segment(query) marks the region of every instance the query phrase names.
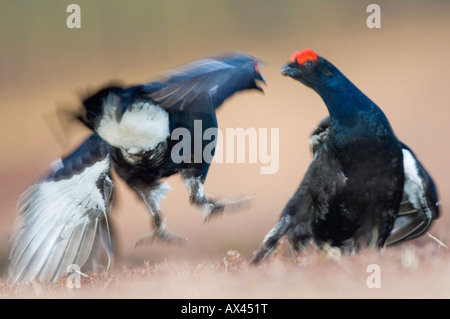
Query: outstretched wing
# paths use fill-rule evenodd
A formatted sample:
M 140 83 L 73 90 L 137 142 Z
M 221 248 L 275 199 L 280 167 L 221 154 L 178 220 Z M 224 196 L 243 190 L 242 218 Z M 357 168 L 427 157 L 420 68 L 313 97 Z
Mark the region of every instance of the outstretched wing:
M 185 127 L 193 124 L 195 119 L 205 120 L 204 117 L 211 118 L 215 124 L 215 109 L 221 105 L 223 101 L 238 91 L 249 89 L 263 90 L 257 85 L 256 81 L 265 81 L 259 72 L 257 59 L 246 54 L 233 52 L 195 61 L 175 69 L 167 71 L 160 80 L 138 85 L 127 87 L 117 84 L 110 85 L 83 99 L 83 107 L 82 114 L 77 117 L 88 127 L 97 133 L 112 146 L 123 149 L 130 154 L 144 153 L 153 149 L 168 138 L 171 129 L 177 126 Z
M 258 86 L 257 81 L 265 81 L 259 71 L 258 61 L 255 57 L 242 53 L 232 52 L 198 60 L 172 70 L 166 71 L 161 79 L 144 84 L 126 87 L 118 84 L 110 85 L 84 99 L 82 114 L 78 118 L 88 127 L 97 133 L 113 147 L 119 148 L 127 154 L 134 156 L 147 155 L 158 147 L 166 148 L 165 143 L 174 129 L 178 127 L 186 128 L 192 135 L 194 131 L 194 124 L 196 120 L 201 120 L 203 131 L 210 128 L 217 129 L 217 123 L 215 110 L 228 98 L 238 91 L 252 89 L 263 90 Z
M 418 237 L 428 230 L 432 223 L 439 215 L 439 206 L 437 190 L 433 180 L 408 146 L 400 142 L 403 153 L 405 176 L 405 182 L 403 198 L 399 210 L 397 218 L 395 220 L 393 228 L 386 242 L 386 245 L 391 245 Z M 313 155 L 321 147 L 328 136 L 328 132 L 330 124 L 330 117 L 325 117 L 319 124 L 312 134 L 310 140 L 310 145 Z
M 78 265 L 82 271 L 95 270 L 101 259 L 101 246 L 105 249 L 108 257 L 112 259 L 113 245 L 107 216 L 112 198 L 113 184 L 110 177 L 110 164 L 108 154 L 108 146 L 97 134 L 93 134 L 73 153 L 54 164 L 54 169 L 48 176 L 26 190 L 18 201 L 18 212 L 10 238 L 8 269 L 8 279 L 11 284 L 18 283 L 25 283 L 35 279 L 44 282 L 55 282 L 65 273 L 70 265 Z
M 260 81 L 265 82 L 258 68 L 258 64 L 259 60 L 252 56 L 238 52 L 231 52 L 198 60 L 187 64 L 178 68 L 167 71 L 163 73 L 163 77 L 160 81 L 147 83 L 139 86 L 143 93 L 148 95 L 151 99 L 161 107 L 172 112 L 175 111 L 183 111 L 187 108 L 193 107 L 203 103 L 210 104 L 214 109 L 218 107 L 230 96 L 239 91 L 247 89 L 256 89 L 262 91 L 256 81 Z

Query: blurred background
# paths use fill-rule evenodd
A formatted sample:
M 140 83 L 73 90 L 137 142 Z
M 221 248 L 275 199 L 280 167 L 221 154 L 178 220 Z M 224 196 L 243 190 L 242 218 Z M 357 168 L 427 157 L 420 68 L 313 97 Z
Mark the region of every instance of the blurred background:
M 448 117 L 450 113 L 450 1 L 375 1 L 381 7 L 381 29 L 369 29 L 366 24 L 368 5 L 374 1 L 228 0 L 104 1 L 22 1 L 2 0 L 0 7 L 0 267 L 6 262 L 8 237 L 15 214 L 16 201 L 22 192 L 45 173 L 51 161 L 71 152 L 89 133 L 79 126 L 68 126 L 58 120 L 57 109 L 77 106 L 79 94 L 116 78 L 130 84 L 151 80 L 163 71 L 219 51 L 238 50 L 250 53 L 266 61 L 262 71 L 267 81 L 264 95 L 254 92 L 239 93 L 226 102 L 218 112 L 219 128 L 279 128 L 279 171 L 271 175 L 260 175 L 261 164 L 216 163 L 212 165 L 205 186 L 208 193 L 221 196 L 255 195 L 249 209 L 225 215 L 204 225 L 202 213 L 189 205 L 187 191 L 178 175 L 167 179 L 173 189 L 162 205 L 169 228 L 188 237 L 190 241 L 183 247 L 156 245 L 134 248 L 135 239 L 148 230 L 146 208 L 124 184 L 116 179 L 117 202 L 111 216 L 117 239 L 118 250 L 117 265 L 142 265 L 144 261 L 219 259 L 229 249 L 236 249 L 249 258 L 278 218 L 280 212 L 299 184 L 311 160 L 308 139 L 315 126 L 327 113 L 323 102 L 312 90 L 279 74 L 279 68 L 297 50 L 311 48 L 332 62 L 384 110 L 399 138 L 411 147 L 436 181 L 441 201 L 442 215 L 429 232 L 449 244 L 450 219 L 445 208 L 450 205 L 450 149 L 448 139 Z M 81 7 L 81 29 L 68 29 L 66 8 L 72 2 Z M 426 235 L 417 242 L 430 240 Z

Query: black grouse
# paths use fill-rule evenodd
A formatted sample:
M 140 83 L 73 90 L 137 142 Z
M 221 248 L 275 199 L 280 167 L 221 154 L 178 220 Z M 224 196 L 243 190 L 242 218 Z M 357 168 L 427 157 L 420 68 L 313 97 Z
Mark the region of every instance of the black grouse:
M 312 135 L 310 141 L 313 159 L 298 189 L 284 208 L 278 222 L 265 237 L 262 244 L 253 257 L 252 263 L 256 264 L 268 257 L 282 237 L 286 236 L 294 251 L 299 252 L 309 241 L 321 247 L 325 243 L 355 252 L 362 247 L 383 246 L 414 238 L 424 233 L 439 215 L 437 191 L 432 179 L 410 149 L 397 139 L 384 113 L 334 66 L 325 59 L 317 55 L 313 50 L 307 49 L 293 53 L 290 63 L 281 68 L 281 74 L 288 76 L 314 89 L 323 99 L 329 112 L 329 117 L 322 121 Z
M 240 91 L 254 89 L 263 91 L 259 85 L 264 79 L 260 73 L 257 58 L 240 52 L 229 52 L 201 59 L 167 72 L 158 80 L 141 85 L 127 86 L 111 85 L 84 99 L 80 120 L 94 132 L 81 146 L 68 156 L 55 162 L 52 171 L 44 178 L 24 192 L 18 202 L 18 212 L 10 239 L 8 269 L 9 283 L 27 282 L 36 279 L 42 282 L 58 280 L 73 265 L 77 265 L 82 271 L 95 270 L 102 261 L 109 265 L 113 259 L 114 246 L 108 216 L 113 196 L 112 168 L 137 194 L 142 201 L 148 206 L 152 231 L 140 237 L 137 245 L 157 239 L 167 242 L 179 242 L 186 238 L 168 231 L 161 212 L 160 203 L 170 189 L 163 179 L 177 173 L 181 174 L 189 193 L 190 202 L 204 209 L 206 219 L 224 210 L 226 205 L 237 206 L 239 201 L 226 202 L 214 200 L 204 193 L 203 186 L 213 157 L 218 130 L 216 110 L 227 98 Z

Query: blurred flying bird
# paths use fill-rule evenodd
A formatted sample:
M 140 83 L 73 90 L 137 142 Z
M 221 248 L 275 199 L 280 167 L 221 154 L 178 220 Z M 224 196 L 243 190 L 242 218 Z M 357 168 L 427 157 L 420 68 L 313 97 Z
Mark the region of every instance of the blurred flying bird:
M 108 264 L 112 261 L 114 250 L 113 238 L 108 220 L 113 193 L 112 169 L 132 188 L 149 209 L 152 231 L 139 237 L 137 246 L 157 239 L 167 242 L 183 242 L 185 238 L 168 230 L 161 212 L 160 203 L 170 189 L 163 179 L 177 173 L 181 174 L 189 193 L 190 202 L 204 209 L 206 220 L 219 213 L 227 207 L 239 207 L 240 200 L 229 202 L 215 200 L 206 195 L 203 187 L 214 152 L 217 135 L 212 134 L 209 140 L 202 140 L 203 134 L 207 129 L 217 133 L 218 127 L 216 109 L 228 98 L 237 92 L 252 89 L 263 91 L 259 85 L 264 80 L 259 70 L 260 60 L 244 53 L 230 52 L 201 59 L 169 71 L 156 81 L 132 86 L 109 85 L 83 100 L 81 111 L 76 117 L 94 132 L 73 153 L 54 163 L 52 171 L 44 178 L 24 192 L 18 202 L 18 212 L 10 238 L 8 269 L 9 283 L 22 283 L 36 279 L 42 282 L 57 281 L 73 263 L 83 271 L 96 270 L 105 251 Z M 201 122 L 201 141 L 192 140 L 183 148 L 179 147 L 180 140 L 172 137 L 173 132 L 187 133 L 194 138 L 198 126 L 194 125 L 197 120 Z M 207 145 L 211 155 L 206 159 L 203 152 Z

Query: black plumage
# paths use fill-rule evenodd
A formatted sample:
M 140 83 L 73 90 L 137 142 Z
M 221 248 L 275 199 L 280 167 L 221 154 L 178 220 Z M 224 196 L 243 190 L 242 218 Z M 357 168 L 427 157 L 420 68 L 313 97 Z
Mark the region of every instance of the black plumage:
M 397 139 L 384 113 L 334 66 L 311 50 L 295 52 L 288 64 L 282 67 L 281 73 L 294 79 L 314 89 L 323 99 L 329 112 L 329 117 L 322 121 L 313 133 L 310 140 L 313 160 L 298 189 L 282 211 L 279 221 L 266 236 L 262 244 L 255 254 L 251 263 L 255 264 L 266 258 L 274 248 L 281 237 L 286 236 L 295 251 L 299 251 L 310 241 L 320 246 L 326 243 L 352 251 L 365 247 L 376 246 L 380 247 L 416 237 L 422 234 L 439 214 L 436 188 L 431 178 L 409 148 Z
M 216 110 L 228 98 L 238 91 L 255 89 L 262 92 L 259 82 L 265 82 L 258 68 L 259 60 L 252 56 L 237 52 L 230 52 L 198 60 L 167 72 L 156 81 L 132 86 L 110 85 L 83 99 L 83 106 L 77 118 L 94 132 L 77 150 L 55 164 L 52 172 L 25 192 L 19 201 L 17 218 L 10 240 L 8 271 L 10 283 L 25 282 L 35 279 L 42 281 L 55 281 L 63 275 L 69 265 L 76 264 L 84 271 L 90 266 L 97 266 L 100 261 L 97 252 L 104 250 L 110 263 L 113 256 L 113 243 L 107 216 L 111 205 L 113 185 L 111 178 L 111 167 L 134 190 L 142 201 L 148 206 L 152 231 L 139 237 L 137 245 L 157 239 L 169 242 L 180 242 L 186 238 L 168 231 L 160 207 L 160 202 L 170 189 L 163 179 L 177 173 L 181 174 L 189 191 L 190 202 L 204 209 L 206 219 L 224 210 L 226 205 L 239 206 L 239 201 L 228 203 L 212 199 L 204 193 L 203 186 L 213 157 L 218 128 Z M 179 144 L 187 137 L 191 138 L 190 143 Z M 205 140 L 202 135 L 209 130 L 209 139 Z M 207 147 L 209 154 L 203 154 Z
M 409 147 L 403 143 L 399 142 L 402 149 L 405 175 L 405 182 L 403 190 L 403 196 L 393 228 L 386 241 L 386 245 L 391 245 L 420 236 L 431 226 L 432 221 L 438 218 L 439 214 L 439 204 L 437 190 L 433 180 L 423 166 Z M 310 137 L 310 145 L 313 156 L 324 142 L 328 136 L 330 121 L 330 117 L 326 116 L 319 124 Z

